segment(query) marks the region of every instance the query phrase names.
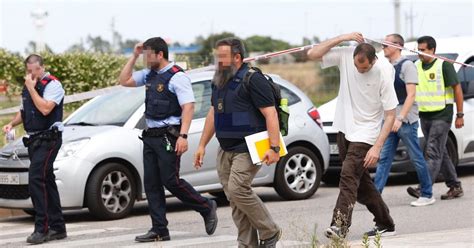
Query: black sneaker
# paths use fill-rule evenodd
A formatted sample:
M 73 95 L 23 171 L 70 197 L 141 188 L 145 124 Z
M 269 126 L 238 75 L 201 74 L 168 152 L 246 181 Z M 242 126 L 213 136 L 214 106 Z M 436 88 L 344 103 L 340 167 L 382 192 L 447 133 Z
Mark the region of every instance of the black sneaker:
M 204 218 L 206 232 L 208 235 L 212 235 L 215 231 L 217 226 L 218 221 L 217 212 L 216 213 L 217 208 L 217 204 L 214 200 L 210 200 L 210 202 L 211 212 L 205 217 Z
M 47 239 L 48 241 L 53 240 L 59 240 L 63 239 L 67 237 L 67 232 L 65 231 L 57 231 L 50 229 L 49 230 L 47 235 Z
M 421 191 L 419 187 L 416 188 L 410 187 L 407 188 L 407 193 L 411 196 L 415 198 L 419 198 L 421 195 Z
M 28 235 L 26 242 L 32 244 L 40 244 L 45 242 L 48 241 L 47 238 L 47 234 L 34 231 L 29 237 Z
M 168 235 L 161 235 L 151 230 L 146 233 L 146 234 L 138 236 L 135 237 L 135 241 L 140 242 L 145 242 L 162 241 L 168 241 L 170 240 L 170 236 Z
M 268 239 L 264 240 L 260 240 L 259 247 L 260 248 L 275 248 L 277 243 L 280 239 L 282 234 L 282 230 L 280 229 L 275 235 Z
M 372 230 L 365 233 L 368 237 L 374 237 L 378 234 L 377 233 L 381 234 L 382 237 L 390 236 L 394 236 L 396 234 L 395 229 L 394 227 L 390 228 L 383 228 L 376 226 L 372 229 Z
M 332 226 L 328 228 L 327 228 L 324 234 L 325 234 L 326 237 L 330 239 L 344 239 L 346 235 L 342 230 L 342 229 L 336 226 Z

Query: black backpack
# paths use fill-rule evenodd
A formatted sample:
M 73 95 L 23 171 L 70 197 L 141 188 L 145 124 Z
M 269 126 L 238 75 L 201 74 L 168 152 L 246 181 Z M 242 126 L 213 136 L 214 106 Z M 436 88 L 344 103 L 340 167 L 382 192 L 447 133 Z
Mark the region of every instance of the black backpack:
M 256 73 L 260 73 L 267 79 L 266 81 L 270 84 L 275 101 L 275 107 L 277 111 L 278 115 L 279 125 L 282 136 L 286 136 L 288 133 L 288 125 L 289 113 L 286 112 L 281 108 L 280 103 L 282 98 L 280 86 L 276 83 L 273 80 L 269 75 L 263 73 L 259 68 L 255 67 L 249 67 L 248 71 L 245 75 L 243 79 L 243 86 L 246 91 L 249 91 L 250 87 L 249 86 L 251 77 Z

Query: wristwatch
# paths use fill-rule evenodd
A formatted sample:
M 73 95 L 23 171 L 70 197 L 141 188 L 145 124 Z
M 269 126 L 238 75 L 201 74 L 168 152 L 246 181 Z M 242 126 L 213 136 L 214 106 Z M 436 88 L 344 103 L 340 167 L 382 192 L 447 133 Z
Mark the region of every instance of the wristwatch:
M 278 146 L 270 146 L 270 149 L 274 151 L 275 153 L 279 153 L 280 149 L 280 147 Z
M 463 112 L 458 112 L 456 115 L 457 118 L 463 118 L 464 114 Z
M 185 139 L 189 138 L 188 137 L 188 135 L 186 134 L 179 134 L 179 137 L 181 137 Z

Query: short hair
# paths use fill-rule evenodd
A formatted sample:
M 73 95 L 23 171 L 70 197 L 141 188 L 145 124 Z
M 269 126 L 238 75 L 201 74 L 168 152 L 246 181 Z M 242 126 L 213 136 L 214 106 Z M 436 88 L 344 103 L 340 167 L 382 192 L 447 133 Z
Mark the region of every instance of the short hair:
M 26 64 L 39 63 L 40 66 L 43 66 L 44 62 L 42 57 L 40 55 L 36 54 L 30 54 L 24 61 L 25 68 L 28 65 Z
M 165 59 L 168 60 L 169 54 L 168 50 L 168 46 L 166 42 L 160 37 L 154 37 L 147 40 L 143 43 L 143 47 L 146 49 L 150 49 L 154 51 L 155 54 L 159 54 L 157 53 L 162 52 Z
M 371 45 L 367 43 L 360 43 L 355 49 L 353 55 L 354 59 L 357 55 L 364 55 L 369 61 L 369 63 L 372 63 L 375 59 L 377 57 L 375 48 Z
M 234 37 L 229 37 L 231 38 L 225 38 L 217 41 L 215 46 L 216 48 L 222 46 L 230 46 L 231 48 L 231 55 L 233 55 L 240 54 L 242 61 L 244 57 L 246 52 L 245 49 L 243 42 L 239 39 Z
M 422 36 L 417 39 L 417 43 L 420 44 L 425 43 L 427 44 L 427 48 L 431 50 L 432 49 L 436 50 L 436 42 L 434 38 L 430 36 Z
M 396 43 L 400 45 L 402 47 L 404 46 L 404 42 L 405 42 L 403 37 L 399 34 L 398 33 L 394 33 L 392 34 L 386 35 L 392 37 L 395 39 Z

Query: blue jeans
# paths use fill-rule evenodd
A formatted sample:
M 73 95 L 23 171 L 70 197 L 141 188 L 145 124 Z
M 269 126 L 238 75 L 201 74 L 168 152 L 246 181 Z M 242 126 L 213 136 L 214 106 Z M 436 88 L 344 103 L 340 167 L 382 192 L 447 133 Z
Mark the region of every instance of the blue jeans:
M 417 131 L 419 126 L 418 122 L 410 124 L 408 123 L 403 123 L 397 133 L 391 132 L 385 142 L 381 152 L 380 159 L 377 166 L 375 180 L 375 185 L 378 191 L 382 193 L 383 189 L 386 184 L 395 153 L 400 139 L 401 139 L 407 148 L 410 159 L 416 170 L 421 189 L 421 196 L 423 197 L 432 198 L 432 182 L 429 169 L 423 155 L 422 149 L 420 147 Z

